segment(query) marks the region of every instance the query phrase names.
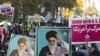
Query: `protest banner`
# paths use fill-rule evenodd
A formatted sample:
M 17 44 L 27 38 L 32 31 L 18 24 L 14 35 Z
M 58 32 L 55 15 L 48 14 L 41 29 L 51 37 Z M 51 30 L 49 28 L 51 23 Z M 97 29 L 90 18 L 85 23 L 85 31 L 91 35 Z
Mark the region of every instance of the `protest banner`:
M 0 14 L 5 13 L 7 13 L 12 12 L 11 8 L 11 4 L 2 4 L 4 5 L 0 5 Z
M 0 27 L 0 45 L 1 47 L 5 45 L 4 44 L 6 43 L 7 38 L 7 34 L 6 30 L 2 27 Z
M 34 56 L 35 52 L 35 39 L 30 37 L 17 34 L 11 34 L 11 37 L 8 49 L 7 54 L 7 56 L 18 56 L 16 55 L 21 56 Z
M 88 42 L 93 43 L 99 43 L 100 41 L 100 17 L 90 17 L 88 18 L 74 18 L 70 20 L 69 25 L 71 27 L 72 31 L 72 42 L 75 43 L 84 43 L 88 41 Z
M 13 11 L 6 13 L 0 13 L 3 15 L 10 16 L 14 16 L 14 7 L 11 7 L 11 10 Z
M 37 29 L 37 33 L 36 38 L 37 36 L 36 43 L 36 48 L 37 46 L 36 51 L 37 52 L 35 56 L 67 56 L 65 55 L 71 56 L 71 48 L 70 50 L 71 46 L 71 39 L 70 32 L 70 28 L 64 27 L 66 28 L 56 27 L 52 28 L 54 27 L 38 27 Z M 51 51 L 52 49 L 56 52 Z M 55 47 L 54 49 L 52 48 Z

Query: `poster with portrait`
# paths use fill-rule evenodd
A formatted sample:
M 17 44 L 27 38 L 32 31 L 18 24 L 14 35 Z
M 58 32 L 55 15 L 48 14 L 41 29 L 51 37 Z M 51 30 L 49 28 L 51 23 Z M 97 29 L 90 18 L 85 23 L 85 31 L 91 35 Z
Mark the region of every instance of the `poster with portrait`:
M 66 28 L 62 27 L 53 27 L 55 28 L 51 27 L 37 27 L 37 34 L 36 38 L 37 36 L 36 41 L 36 55 L 34 56 L 68 56 L 66 55 L 70 56 L 71 54 L 71 33 L 70 28 L 64 27 Z
M 7 56 L 34 56 L 35 54 L 35 39 L 34 39 L 30 37 L 17 34 L 12 34 L 11 37 L 8 50 L 7 52 Z

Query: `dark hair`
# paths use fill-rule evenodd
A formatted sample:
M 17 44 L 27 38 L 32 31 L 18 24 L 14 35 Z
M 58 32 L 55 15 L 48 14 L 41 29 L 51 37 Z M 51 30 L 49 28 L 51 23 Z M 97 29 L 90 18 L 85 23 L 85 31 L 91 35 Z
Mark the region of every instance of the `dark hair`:
M 76 51 L 76 46 L 74 45 L 72 45 L 72 51 Z
M 97 49 L 97 47 L 95 43 L 92 43 L 91 46 L 92 47 L 96 49 Z
M 86 45 L 84 44 L 81 45 L 83 46 L 79 49 L 83 49 L 86 50 Z
M 20 38 L 18 41 L 18 46 L 20 43 L 24 43 L 26 45 L 27 40 L 24 38 Z
M 52 30 L 53 31 L 48 31 L 46 34 L 46 39 L 48 40 L 52 37 L 56 38 L 57 39 L 56 35 L 57 33 L 57 32 Z
M 18 50 L 16 49 L 17 50 L 13 50 L 10 55 L 11 56 L 13 56 L 17 54 L 19 56 L 18 54 Z

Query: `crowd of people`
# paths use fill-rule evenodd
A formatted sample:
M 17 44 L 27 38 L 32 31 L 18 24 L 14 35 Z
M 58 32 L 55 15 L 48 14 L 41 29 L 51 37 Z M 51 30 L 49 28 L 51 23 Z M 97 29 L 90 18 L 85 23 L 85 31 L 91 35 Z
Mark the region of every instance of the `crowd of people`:
M 88 52 L 85 44 L 81 45 L 83 46 L 78 47 L 78 50 L 75 45 L 72 45 L 72 56 L 88 56 L 86 55 L 91 56 L 100 56 L 100 52 L 97 46 L 95 46 L 97 45 L 93 43 L 92 42 L 91 47 L 88 48 Z M 0 55 L 2 56 L 6 56 L 8 48 L 9 40 L 10 42 L 11 33 L 19 34 L 23 34 L 22 26 L 19 24 L 10 24 L 12 25 L 7 25 L 8 34 L 7 32 L 8 36 L 7 34 L 7 40 L 4 46 L 0 47 Z M 29 32 L 26 30 L 25 33 L 27 36 L 30 36 L 35 38 L 36 33 L 35 29 L 31 29 Z M 34 28 L 36 26 L 32 27 Z M 1 27 L 2 27 L 2 26 L 1 25 Z M 76 51 L 76 49 L 77 49 L 77 50 Z
M 22 26 L 19 24 L 15 24 L 9 23 L 11 24 L 1 25 L 0 28 L 4 28 L 6 32 L 6 36 L 7 35 L 4 41 L 6 42 L 2 45 L 0 43 L 0 56 L 6 56 L 7 55 L 7 51 L 8 49 L 11 36 L 12 33 L 17 34 L 23 34 Z M 2 36 L 0 36 L 0 38 L 2 38 Z M 1 43 L 1 39 L 0 40 Z
M 91 43 L 91 46 L 90 47 L 86 47 L 86 45 L 84 44 L 80 45 L 80 47 L 76 48 L 76 46 L 74 45 L 72 45 L 72 56 L 100 56 L 100 52 L 98 48 L 95 43 Z M 77 50 L 76 51 L 76 49 L 77 49 Z
M 6 43 L 2 46 L 0 46 L 0 56 L 6 56 L 7 54 L 7 52 L 10 40 L 11 36 L 11 33 L 18 34 L 26 35 L 31 37 L 35 38 L 36 34 L 35 26 L 36 27 L 38 26 L 33 22 L 31 25 L 30 31 L 28 31 L 26 26 L 24 24 L 24 30 L 23 27 L 21 24 L 17 23 L 11 23 L 9 26 L 8 24 L 6 28 L 7 32 L 7 38 Z M 72 45 L 72 56 L 88 56 L 86 55 L 91 56 L 100 56 L 100 52 L 96 45 L 96 43 L 95 45 L 94 43 L 90 45 L 92 46 L 88 48 L 88 52 L 86 47 L 87 46 L 83 45 L 82 46 L 78 48 L 78 49 L 77 51 L 75 45 Z M 64 19 L 64 17 L 60 15 L 58 15 L 57 14 L 56 19 L 50 18 L 50 14 L 48 14 L 44 17 L 48 20 L 47 21 L 46 23 L 42 22 L 40 22 L 40 26 L 66 26 L 67 28 L 68 24 L 68 21 Z M 1 27 L 3 27 L 2 25 Z

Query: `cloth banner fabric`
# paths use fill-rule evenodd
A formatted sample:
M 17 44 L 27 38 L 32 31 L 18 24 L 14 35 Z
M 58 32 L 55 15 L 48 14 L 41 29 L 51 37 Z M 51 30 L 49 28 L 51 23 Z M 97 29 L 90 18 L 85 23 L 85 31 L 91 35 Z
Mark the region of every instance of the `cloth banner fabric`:
M 93 17 L 89 18 L 86 18 L 88 19 L 82 18 L 74 18 L 69 21 L 69 27 L 71 27 L 72 31 L 72 42 L 75 43 L 84 43 L 88 41 L 88 42 L 93 43 L 99 43 L 100 41 L 100 17 Z

